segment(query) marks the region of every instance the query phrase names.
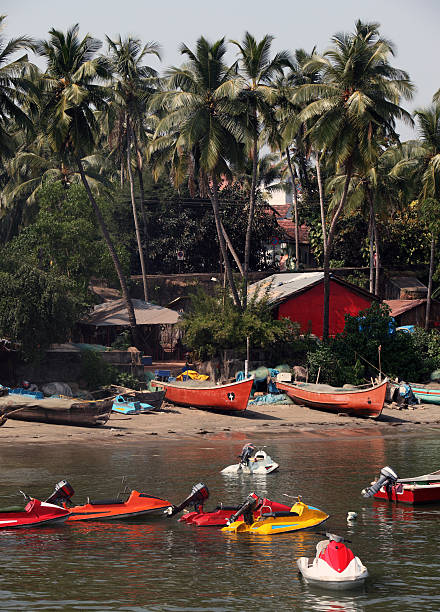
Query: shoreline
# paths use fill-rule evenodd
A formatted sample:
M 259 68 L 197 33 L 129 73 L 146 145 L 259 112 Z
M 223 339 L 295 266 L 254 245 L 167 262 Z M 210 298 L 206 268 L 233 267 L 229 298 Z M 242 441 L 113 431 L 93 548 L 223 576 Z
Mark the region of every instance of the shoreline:
M 440 431 L 440 405 L 428 404 L 418 405 L 413 409 L 398 410 L 385 406 L 380 419 L 361 418 L 321 411 L 294 404 L 283 405 L 275 404 L 249 409 L 241 413 L 219 413 L 165 404 L 160 411 L 130 416 L 114 413 L 105 426 L 93 428 L 28 422 L 9 419 L 0 429 L 0 446 L 17 443 L 48 443 L 115 444 L 154 440 L 182 440 L 206 438 L 233 438 L 247 440 L 251 437 L 269 434 L 327 436 L 336 433 L 340 435 L 374 435 L 375 430 L 379 435 L 394 435 L 413 433 L 426 429 Z

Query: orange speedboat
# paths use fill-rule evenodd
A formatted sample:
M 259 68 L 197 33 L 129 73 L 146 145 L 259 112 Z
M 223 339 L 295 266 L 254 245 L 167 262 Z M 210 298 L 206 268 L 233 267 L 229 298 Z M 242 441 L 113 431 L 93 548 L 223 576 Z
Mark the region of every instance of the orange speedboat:
M 68 482 L 65 480 L 58 483 L 55 487 L 54 493 L 48 498 L 47 502 L 52 503 L 56 503 L 69 510 L 68 522 L 76 521 L 109 520 L 132 518 L 139 517 L 145 515 L 152 515 L 156 514 L 163 515 L 166 509 L 173 505 L 169 501 L 133 490 L 129 493 L 125 493 L 117 499 L 96 500 L 88 498 L 86 504 L 75 506 L 71 500 L 74 490 Z

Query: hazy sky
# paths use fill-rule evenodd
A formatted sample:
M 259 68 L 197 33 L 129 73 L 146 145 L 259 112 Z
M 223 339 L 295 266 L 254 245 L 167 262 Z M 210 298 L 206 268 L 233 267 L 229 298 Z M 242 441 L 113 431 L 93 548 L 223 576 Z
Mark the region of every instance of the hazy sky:
M 182 59 L 178 51 L 181 41 L 192 47 L 200 34 L 213 41 L 221 37 L 240 39 L 246 29 L 258 38 L 268 33 L 275 36 L 273 50 L 304 48 L 309 51 L 316 45 L 321 52 L 328 46 L 331 35 L 337 32 L 353 30 L 355 19 L 380 22 L 382 34 L 394 42 L 397 48 L 394 66 L 407 70 L 417 88 L 416 96 L 407 106 L 408 110 L 430 104 L 433 93 L 440 88 L 440 71 L 438 67 L 440 58 L 440 0 L 332 0 L 295 0 L 274 2 L 269 0 L 220 0 L 214 3 L 200 0 L 165 1 L 131 0 L 76 0 L 71 3 L 58 0 L 3 0 L 1 12 L 8 16 L 5 26 L 5 36 L 9 37 L 25 34 L 38 38 L 45 38 L 50 28 L 65 29 L 78 21 L 83 35 L 88 32 L 101 39 L 107 34 L 135 35 L 145 41 L 157 41 L 163 46 L 163 66 L 181 63 Z M 404 126 L 400 128 L 402 139 L 413 137 L 412 131 Z

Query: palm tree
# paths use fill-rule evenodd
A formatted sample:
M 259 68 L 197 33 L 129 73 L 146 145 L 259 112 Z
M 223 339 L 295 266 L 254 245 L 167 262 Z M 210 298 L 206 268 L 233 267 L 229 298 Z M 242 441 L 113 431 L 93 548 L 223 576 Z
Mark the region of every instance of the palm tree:
M 181 182 L 189 172 L 199 185 L 199 191 L 209 197 L 212 205 L 218 239 L 228 281 L 236 305 L 241 306 L 229 259 L 219 207 L 218 185 L 221 181 L 231 177 L 229 162 L 239 160 L 241 153 L 240 142 L 244 141 L 246 133 L 240 113 L 244 110 L 236 100 L 238 89 L 235 73 L 224 64 L 226 46 L 223 38 L 212 44 L 202 37 L 197 40 L 195 53 L 184 44 L 179 51 L 188 57 L 188 62 L 180 67 L 172 67 L 167 74 L 168 78 L 163 92 L 153 95 L 152 108 L 163 110 L 163 116 L 159 121 L 151 147 L 152 153 L 158 156 L 158 165 L 170 164 L 176 182 Z
M 299 104 L 309 103 L 300 114 L 300 120 L 309 124 L 307 134 L 316 150 L 328 153 L 338 171 L 346 176 L 340 200 L 330 219 L 324 253 L 324 299 L 323 338 L 327 340 L 329 332 L 330 266 L 330 258 L 337 222 L 344 208 L 352 175 L 355 170 L 374 163 L 377 153 L 377 137 L 389 136 L 398 140 L 394 127 L 396 118 L 411 121 L 411 117 L 399 104 L 401 97 L 409 99 L 414 89 L 406 73 L 391 66 L 388 60 L 393 53 L 392 44 L 379 36 L 379 24 L 370 24 L 357 21 L 354 34 L 337 34 L 332 38 L 333 46 L 321 56 L 316 54 L 306 66 L 321 73 L 322 83 L 301 85 L 295 95 L 293 100 Z
M 270 52 L 273 36 L 266 35 L 259 42 L 247 31 L 241 43 L 234 40 L 230 41 L 239 48 L 239 63 L 241 70 L 240 85 L 241 83 L 240 99 L 245 103 L 247 111 L 247 121 L 251 136 L 251 146 L 250 155 L 253 164 L 247 227 L 245 241 L 244 264 L 244 284 L 243 301 L 246 306 L 251 240 L 255 210 L 257 183 L 257 172 L 259 152 L 259 138 L 264 117 L 270 114 L 270 107 L 268 103 L 272 81 L 276 74 L 282 75 L 284 67 L 290 65 L 291 60 L 290 55 L 287 51 L 279 52 L 270 60 Z
M 144 206 L 141 155 L 139 143 L 143 136 L 143 120 L 147 101 L 152 92 L 151 79 L 157 77 L 157 72 L 152 68 L 141 63 L 147 54 L 152 54 L 161 59 L 158 43 L 149 43 L 142 46 L 140 40 L 129 37 L 124 40 L 120 37 L 114 41 L 107 37 L 110 65 L 113 73 L 115 96 L 114 103 L 117 109 L 118 125 L 125 124 L 125 136 L 126 166 L 129 181 L 133 216 L 137 241 L 143 281 L 144 301 L 148 302 L 147 273 L 144 252 L 140 234 L 134 191 L 131 154 L 132 146 L 135 147 L 136 166 L 140 185 L 140 205 L 144 222 L 144 231 L 146 228 L 146 220 Z
M 104 58 L 95 55 L 101 46 L 101 42 L 87 34 L 82 40 L 79 36 L 79 27 L 77 23 L 65 33 L 51 28 L 48 40 L 38 42 L 36 47 L 38 54 L 47 59 L 47 67 L 43 77 L 45 89 L 41 117 L 41 128 L 52 150 L 59 156 L 62 163 L 69 167 L 73 162 L 76 166 L 105 240 L 119 279 L 122 294 L 128 313 L 129 323 L 135 345 L 140 345 L 133 306 L 129 296 L 127 285 L 118 256 L 98 205 L 88 182 L 82 159 L 86 155 L 93 152 L 99 133 L 99 127 L 94 110 L 104 108 L 110 96 L 110 91 L 98 83 L 108 81 L 111 75 L 108 63 Z

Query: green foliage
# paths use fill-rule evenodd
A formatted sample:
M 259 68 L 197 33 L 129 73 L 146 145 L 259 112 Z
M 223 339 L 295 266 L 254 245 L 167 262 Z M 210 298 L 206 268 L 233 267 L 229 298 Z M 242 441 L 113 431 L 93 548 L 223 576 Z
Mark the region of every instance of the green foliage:
M 104 361 L 102 357 L 98 352 L 91 350 L 84 350 L 81 355 L 81 379 L 85 381 L 89 389 L 95 390 L 103 386 L 109 385 L 113 383 L 117 380 L 117 372 L 114 367 Z
M 120 334 L 116 337 L 115 341 L 111 345 L 114 350 L 125 350 L 129 347 L 132 346 L 132 339 L 131 334 L 127 329 Z
M 84 304 L 71 280 L 53 270 L 41 270 L 24 261 L 21 265 L 18 261 L 14 273 L 0 270 L 0 335 L 19 343 L 25 360 L 33 359 L 53 342 L 64 342 L 72 326 L 84 312 Z
M 267 350 L 278 347 L 277 356 L 281 358 L 279 347 L 283 344 L 288 346 L 293 344 L 298 334 L 298 326 L 285 319 L 280 321 L 274 320 L 266 299 L 258 299 L 258 296 L 250 300 L 246 309 L 243 313 L 235 306 L 229 295 L 218 294 L 214 296 L 207 295 L 202 289 L 192 296 L 191 312 L 185 315 L 181 324 L 184 331 L 184 342 L 194 353 L 197 359 L 204 360 L 221 355 L 225 349 L 234 349 L 245 352 L 246 346 L 246 338 L 249 337 L 250 345 L 253 349 L 259 348 Z
M 132 389 L 138 390 L 141 388 L 142 382 L 136 377 L 132 374 L 123 372 L 125 373 L 118 373 L 117 376 L 116 381 L 118 385 L 126 387 Z

